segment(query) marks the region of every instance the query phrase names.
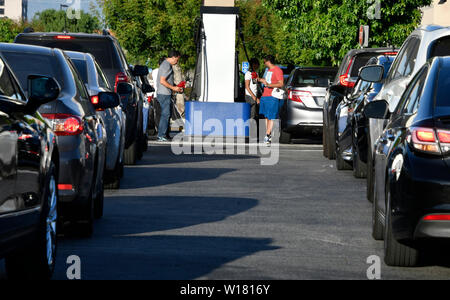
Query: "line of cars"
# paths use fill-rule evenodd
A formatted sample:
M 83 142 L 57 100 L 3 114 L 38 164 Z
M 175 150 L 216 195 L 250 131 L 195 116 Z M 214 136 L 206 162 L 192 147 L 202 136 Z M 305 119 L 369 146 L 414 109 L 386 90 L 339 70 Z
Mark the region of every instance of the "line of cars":
M 380 53 L 384 49 L 363 49 L 373 55 L 356 72 L 356 80 L 349 81 L 343 80 L 328 89 L 324 107 L 324 155 L 330 159 L 336 158 L 337 169 L 353 169 L 355 177 L 367 179 L 367 198 L 372 204 L 372 235 L 375 240 L 384 240 L 384 260 L 387 265 L 409 267 L 421 264 L 422 255 L 431 241 L 450 239 L 450 97 L 448 93 L 450 86 L 450 27 L 430 26 L 419 27 L 407 39 L 399 51 Z M 346 57 L 340 69 L 346 69 Z
M 108 34 L 25 33 L 18 36 L 13 44 L 0 43 L 0 258 L 4 257 L 8 278 L 51 278 L 55 264 L 57 236 L 61 229 L 69 227 L 71 232 L 84 237 L 90 237 L 94 229 L 94 220 L 103 217 L 104 189 L 119 189 L 124 164 L 135 164 L 147 148 L 145 109 L 144 96 L 153 89 L 141 79 L 148 74 L 148 68 L 143 66 L 129 66 L 117 40 Z

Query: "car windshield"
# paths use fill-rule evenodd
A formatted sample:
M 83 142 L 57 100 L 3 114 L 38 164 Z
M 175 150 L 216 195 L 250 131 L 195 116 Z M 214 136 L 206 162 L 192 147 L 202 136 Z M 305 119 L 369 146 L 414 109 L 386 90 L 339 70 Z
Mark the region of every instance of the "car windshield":
M 45 76 L 52 77 L 60 84 L 61 88 L 64 88 L 64 84 L 63 77 L 60 71 L 60 66 L 58 60 L 54 56 L 37 54 L 27 53 L 3 52 L 2 54 L 7 61 L 20 83 L 24 91 L 27 91 L 28 85 L 28 75 L 41 75 Z
M 72 61 L 74 64 L 84 83 L 88 83 L 88 77 L 87 66 L 86 61 L 77 59 L 72 59 Z
M 300 70 L 296 72 L 296 73 L 291 84 L 295 87 L 328 87 L 333 80 L 336 75 L 336 71 L 326 70 Z

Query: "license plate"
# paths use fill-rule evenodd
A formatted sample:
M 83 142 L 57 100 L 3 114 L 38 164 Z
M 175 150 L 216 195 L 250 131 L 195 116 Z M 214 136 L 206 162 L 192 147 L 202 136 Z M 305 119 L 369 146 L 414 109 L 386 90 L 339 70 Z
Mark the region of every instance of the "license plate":
M 324 105 L 325 97 L 317 97 L 316 100 L 317 98 L 317 103 L 319 106 L 323 106 Z

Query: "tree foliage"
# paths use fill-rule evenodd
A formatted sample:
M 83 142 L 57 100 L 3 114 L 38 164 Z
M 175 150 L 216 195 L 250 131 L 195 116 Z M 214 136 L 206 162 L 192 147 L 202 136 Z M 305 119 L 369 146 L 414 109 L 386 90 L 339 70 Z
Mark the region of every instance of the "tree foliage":
M 127 49 L 128 53 L 135 62 L 144 63 L 149 59 L 150 66 L 156 67 L 159 59 L 167 54 L 170 49 L 178 49 L 183 55 L 180 63 L 183 67 L 188 68 L 195 66 L 196 54 L 196 47 L 194 39 L 197 26 L 197 21 L 200 15 L 201 0 L 130 0 L 126 1 L 120 0 L 99 0 L 107 23 L 117 36 L 123 47 Z
M 36 31 L 51 32 L 61 32 L 65 29 L 69 32 L 75 32 L 92 33 L 100 29 L 100 25 L 99 21 L 97 17 L 83 11 L 80 12 L 80 17 L 78 20 L 77 18 L 71 19 L 67 18 L 66 12 L 59 10 L 50 9 L 42 11 L 36 14 L 33 19 L 31 25 Z
M 374 47 L 390 45 L 400 46 L 409 34 L 420 24 L 421 18 L 420 8 L 431 4 L 431 0 L 379 0 L 381 8 L 379 20 L 370 16 L 377 2 L 372 0 L 263 0 L 264 6 L 282 19 L 283 28 L 286 33 L 290 33 L 294 38 L 290 41 L 296 49 L 300 49 L 300 55 L 293 56 L 293 62 L 297 64 L 307 64 L 310 58 L 313 64 L 330 64 L 337 65 L 348 50 L 358 47 L 357 30 L 360 25 L 370 25 L 371 38 L 370 45 Z
M 13 42 L 15 37 L 21 32 L 22 32 L 24 27 L 23 23 L 19 23 L 7 18 L 0 18 L 0 42 L 9 42 L 7 43 Z

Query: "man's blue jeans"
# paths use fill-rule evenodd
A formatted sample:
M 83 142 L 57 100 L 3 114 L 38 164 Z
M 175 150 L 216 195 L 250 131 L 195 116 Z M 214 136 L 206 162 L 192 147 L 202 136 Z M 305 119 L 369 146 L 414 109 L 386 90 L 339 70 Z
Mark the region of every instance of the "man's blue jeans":
M 157 100 L 159 103 L 161 107 L 161 114 L 160 121 L 158 129 L 158 137 L 160 138 L 165 137 L 168 132 L 169 123 L 171 108 L 171 95 L 165 95 L 157 94 Z

